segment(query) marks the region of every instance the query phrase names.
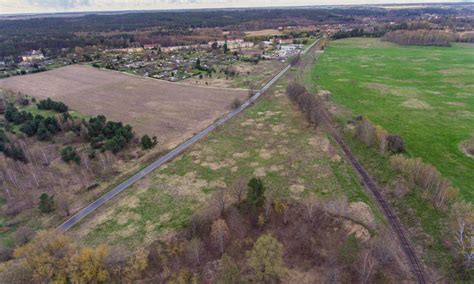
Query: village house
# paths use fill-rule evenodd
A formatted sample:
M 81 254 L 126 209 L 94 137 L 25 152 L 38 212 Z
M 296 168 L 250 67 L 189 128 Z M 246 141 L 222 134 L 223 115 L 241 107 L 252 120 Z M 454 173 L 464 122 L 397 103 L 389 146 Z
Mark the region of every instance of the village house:
M 161 44 L 144 44 L 144 46 L 143 46 L 145 50 L 150 50 L 157 49 L 161 47 Z
M 29 52 L 21 57 L 23 62 L 32 62 L 42 60 L 45 58 L 42 52 L 41 51 L 31 50 L 33 51 Z

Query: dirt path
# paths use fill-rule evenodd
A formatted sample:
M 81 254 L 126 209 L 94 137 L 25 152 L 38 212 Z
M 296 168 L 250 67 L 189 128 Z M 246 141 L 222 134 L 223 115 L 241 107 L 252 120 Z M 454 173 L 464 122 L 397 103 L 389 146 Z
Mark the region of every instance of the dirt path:
M 401 223 L 391 207 L 381 194 L 379 188 L 371 177 L 355 157 L 351 150 L 344 141 L 337 130 L 332 125 L 330 117 L 326 110 L 324 110 L 323 115 L 324 122 L 322 123 L 328 132 L 342 149 L 347 159 L 355 170 L 359 175 L 366 189 L 372 194 L 381 210 L 387 219 L 393 231 L 396 235 L 399 241 L 401 247 L 406 257 L 410 267 L 418 283 L 427 283 L 427 277 L 423 265 L 418 258 L 415 251 L 408 238 L 402 224 Z

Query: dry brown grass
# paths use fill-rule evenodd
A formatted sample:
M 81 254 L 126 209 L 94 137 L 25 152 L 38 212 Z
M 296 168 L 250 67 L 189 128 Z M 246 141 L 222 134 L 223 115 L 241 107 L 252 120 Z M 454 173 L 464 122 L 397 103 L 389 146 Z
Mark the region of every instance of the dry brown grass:
M 94 115 L 103 114 L 113 120 L 122 121 L 133 126 L 137 133 L 142 134 L 146 133 L 159 136 L 160 143 L 174 145 L 198 130 L 203 128 L 228 111 L 231 101 L 237 98 L 244 99 L 249 92 L 242 90 L 234 90 L 217 88 L 193 87 L 142 77 L 135 76 L 78 65 L 73 65 L 51 71 L 27 76 L 13 77 L 0 81 L 0 88 L 10 89 L 43 99 L 49 97 L 63 102 L 84 115 Z

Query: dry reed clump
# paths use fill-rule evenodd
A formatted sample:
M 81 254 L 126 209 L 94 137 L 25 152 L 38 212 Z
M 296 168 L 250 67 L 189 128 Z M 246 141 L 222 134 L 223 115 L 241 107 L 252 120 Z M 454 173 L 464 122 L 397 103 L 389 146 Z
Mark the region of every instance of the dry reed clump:
M 396 155 L 391 157 L 390 161 L 393 169 L 404 176 L 407 180 L 420 188 L 424 196 L 429 199 L 433 206 L 437 208 L 445 208 L 448 202 L 455 200 L 458 196 L 458 190 L 452 186 L 448 180 L 442 176 L 434 166 L 425 163 L 419 158 L 411 159 L 413 158 L 407 158 L 401 155 Z

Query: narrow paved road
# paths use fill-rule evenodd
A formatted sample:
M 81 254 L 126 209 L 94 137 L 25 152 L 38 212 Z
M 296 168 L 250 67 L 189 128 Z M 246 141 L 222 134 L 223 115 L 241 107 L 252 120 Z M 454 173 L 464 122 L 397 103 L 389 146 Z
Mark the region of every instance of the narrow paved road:
M 196 142 L 201 140 L 218 127 L 224 124 L 247 108 L 286 73 L 292 66 L 289 65 L 274 77 L 258 92 L 246 101 L 238 108 L 232 111 L 194 136 L 154 162 L 102 196 L 75 214 L 59 226 L 57 229 L 64 232 L 68 230 L 84 218 L 89 215 L 106 202 L 110 200 L 117 195 L 148 174 L 176 157 L 193 145 Z M 313 48 L 321 39 L 318 39 L 302 52 L 303 55 Z

